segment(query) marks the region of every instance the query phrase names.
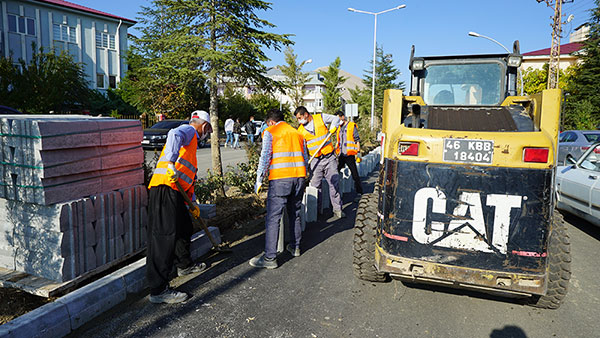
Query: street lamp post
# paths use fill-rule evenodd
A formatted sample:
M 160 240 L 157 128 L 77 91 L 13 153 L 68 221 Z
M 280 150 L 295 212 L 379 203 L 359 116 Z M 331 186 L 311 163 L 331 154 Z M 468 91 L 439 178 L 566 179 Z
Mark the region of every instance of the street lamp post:
M 378 12 L 377 13 L 359 10 L 352 8 L 348 8 L 348 10 L 353 12 L 360 13 L 369 14 L 374 16 L 374 33 L 373 54 L 372 77 L 372 87 L 371 110 L 371 119 L 370 121 L 371 131 L 374 127 L 374 120 L 375 98 L 375 84 L 376 76 L 375 78 L 376 60 L 376 46 L 377 24 L 377 16 L 384 13 L 399 9 L 405 8 L 407 6 L 404 4 L 393 8 Z
M 474 37 L 478 37 L 486 39 L 491 41 L 502 47 L 506 52 L 510 54 L 512 52 L 502 44 L 496 40 L 490 37 L 471 31 L 472 32 L 468 32 L 468 35 Z M 520 93 L 521 96 L 523 96 L 523 89 L 524 85 L 523 80 L 522 73 L 519 66 L 518 71 L 518 72 L 521 84 Z

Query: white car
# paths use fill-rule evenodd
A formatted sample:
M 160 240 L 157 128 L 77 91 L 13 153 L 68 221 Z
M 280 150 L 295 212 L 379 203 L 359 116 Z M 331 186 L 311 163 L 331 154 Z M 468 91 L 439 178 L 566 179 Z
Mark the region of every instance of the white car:
M 587 220 L 592 223 L 600 226 L 600 143 L 595 143 L 586 150 L 580 158 L 576 160 L 573 156 L 567 155 L 565 162 L 567 166 L 558 166 L 556 176 L 557 208 L 569 212 Z
M 260 137 L 260 129 L 263 123 L 263 121 L 260 121 L 254 120 L 253 123 L 255 127 L 255 134 L 254 132 L 255 137 L 255 141 L 257 141 Z M 247 132 L 245 130 L 245 126 L 242 126 L 241 131 L 242 131 L 241 134 L 243 136 L 247 136 Z

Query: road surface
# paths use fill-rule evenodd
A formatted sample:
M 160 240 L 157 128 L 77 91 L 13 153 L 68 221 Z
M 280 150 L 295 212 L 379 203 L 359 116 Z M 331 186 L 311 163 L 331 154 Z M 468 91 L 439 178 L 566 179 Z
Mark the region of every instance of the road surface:
M 86 337 L 331 337 L 532 337 L 598 337 L 600 333 L 600 271 L 598 261 L 600 250 L 600 229 L 574 217 L 568 217 L 573 256 L 572 275 L 569 294 L 559 310 L 545 310 L 524 306 L 513 300 L 457 290 L 405 284 L 399 281 L 377 284 L 358 280 L 353 276 L 352 262 L 353 223 L 356 207 L 352 194 L 344 197 L 347 218 L 332 224 L 322 221 L 308 225 L 304 236 L 301 257 L 293 258 L 287 252 L 279 256 L 280 267 L 274 270 L 259 270 L 248 265 L 248 260 L 262 251 L 264 243 L 264 234 L 260 234 L 235 246 L 233 255 L 220 255 L 209 258 L 210 269 L 194 278 L 174 280 L 180 289 L 194 295 L 186 304 L 172 305 L 153 305 L 148 302 L 147 293 L 136 295 L 75 332 L 71 336 Z M 375 178 L 371 177 L 365 191 L 372 191 Z

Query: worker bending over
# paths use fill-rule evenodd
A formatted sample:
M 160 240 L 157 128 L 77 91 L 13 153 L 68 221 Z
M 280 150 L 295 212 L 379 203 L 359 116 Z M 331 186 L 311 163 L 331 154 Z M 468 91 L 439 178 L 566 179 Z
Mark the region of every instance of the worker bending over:
M 310 163 L 310 169 L 311 175 L 309 185 L 320 190 L 323 177 L 329 185 L 329 193 L 334 216 L 327 221 L 331 222 L 346 216 L 342 211 L 342 202 L 338 187 L 339 175 L 337 168 L 337 163 L 330 137 L 338 128 L 340 121 L 338 117 L 333 115 L 320 113 L 311 115 L 303 105 L 296 109 L 294 115 L 300 124 L 298 131 L 303 135 L 306 140 L 309 155 L 314 158 Z
M 308 162 L 308 156 L 305 141 L 299 132 L 284 121 L 284 115 L 280 110 L 274 109 L 268 113 L 265 123 L 269 126 L 264 130 L 261 156 L 259 162 L 255 187 L 256 194 L 260 191 L 264 175 L 268 172 L 269 184 L 267 198 L 267 212 L 265 224 L 266 228 L 264 253 L 250 260 L 249 264 L 255 267 L 273 269 L 279 267 L 276 260 L 280 221 L 284 210 L 286 208 L 290 228 L 291 241 L 286 248 L 294 257 L 300 256 L 300 245 L 302 232 L 300 215 Z
M 176 291 L 169 288 L 169 277 L 175 265 L 178 277 L 199 272 L 206 268 L 205 263 L 195 264 L 190 257 L 190 240 L 193 230 L 190 213 L 195 217 L 199 217 L 200 211 L 197 205 L 187 205 L 175 182 L 178 182 L 190 198 L 195 201 L 194 185 L 197 169 L 197 159 L 196 155 L 198 140 L 203 139 L 212 131 L 209 114 L 204 111 L 196 111 L 192 114 L 189 124 L 184 124 L 169 131 L 166 142 L 158 161 L 149 185 L 148 226 L 148 242 L 146 264 L 146 274 L 150 290 L 150 303 L 177 303 L 185 301 L 189 296 L 185 293 Z
M 347 165 L 352 175 L 357 193 L 362 194 L 363 192 L 361 183 L 356 164 L 356 155 L 360 155 L 360 140 L 357 126 L 354 122 L 348 121 L 345 115 L 342 111 L 338 111 L 336 114 L 340 119 L 341 123 L 337 131 L 337 136 L 336 153 L 338 156 L 338 171 L 342 169 Z

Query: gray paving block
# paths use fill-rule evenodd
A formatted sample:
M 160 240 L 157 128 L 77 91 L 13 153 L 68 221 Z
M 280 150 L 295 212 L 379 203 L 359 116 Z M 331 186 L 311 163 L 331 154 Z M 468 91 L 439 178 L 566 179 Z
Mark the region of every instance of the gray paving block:
M 318 203 L 318 189 L 309 185 L 305 190 L 306 208 L 306 222 L 308 223 L 317 221 Z
M 50 302 L 36 309 L 16 318 L 11 321 L 0 326 L 0 337 L 15 338 L 46 337 L 61 337 L 65 336 L 71 332 L 71 321 L 67 307 L 62 302 Z
M 125 254 L 125 247 L 124 242 L 122 236 L 119 236 L 114 239 L 115 243 L 115 259 L 119 259 L 123 257 Z
M 127 266 L 116 271 L 113 275 L 122 277 L 126 287 L 126 292 L 129 294 L 142 292 L 146 288 L 147 284 L 146 275 L 146 258 L 144 257 L 133 263 Z
M 97 268 L 97 263 L 94 249 L 91 247 L 89 247 L 85 249 L 85 272 L 91 271 Z
M 144 154 L 143 150 L 140 145 L 140 140 L 135 144 L 121 144 L 103 148 L 110 148 L 106 152 L 112 154 L 103 155 L 101 158 L 102 165 L 102 169 L 108 169 L 126 166 L 130 165 L 134 165 L 141 166 L 144 162 Z
M 55 281 L 60 282 L 69 280 L 76 277 L 72 275 L 73 267 L 75 263 L 74 257 L 62 257 L 43 250 L 28 250 L 19 248 L 15 248 L 15 270 L 25 272 L 35 276 L 41 277 Z
M 101 135 L 101 144 L 106 145 L 126 143 L 134 143 L 141 144 L 143 136 L 143 132 L 140 120 L 127 120 L 121 119 L 104 123 L 100 123 Z
M 67 307 L 71 322 L 71 327 L 73 330 L 88 322 L 107 310 L 125 300 L 126 296 L 126 291 L 124 279 L 120 276 L 116 276 L 112 274 L 102 278 L 56 300 L 56 302 L 63 304 Z
M 194 234 L 191 239 L 190 248 L 190 254 L 192 259 L 195 260 L 209 252 L 212 247 L 212 244 L 209 239 L 205 234 L 203 230 Z M 220 233 L 219 228 L 215 227 L 209 227 L 209 231 L 217 243 L 221 243 L 221 237 Z
M 331 206 L 330 196 L 329 191 L 330 188 L 328 184 L 325 180 L 323 180 L 321 186 L 321 190 L 319 196 L 321 200 L 319 212 L 321 215 L 325 209 L 329 209 Z
M 5 246 L 0 244 L 0 267 L 13 270 L 16 269 L 15 260 L 14 255 L 15 257 L 15 248 L 11 246 Z
M 101 191 L 111 191 L 120 189 L 125 187 L 129 187 L 142 184 L 144 183 L 144 173 L 142 168 L 143 167 L 139 166 L 135 168 L 125 169 L 118 173 L 102 176 L 102 180 Z

